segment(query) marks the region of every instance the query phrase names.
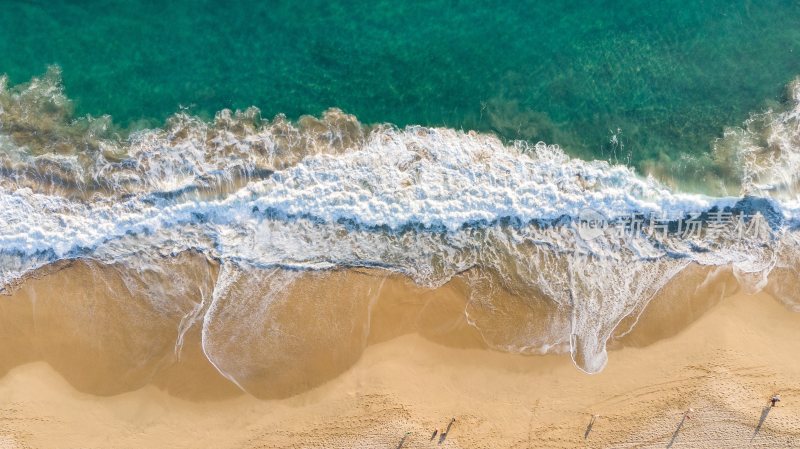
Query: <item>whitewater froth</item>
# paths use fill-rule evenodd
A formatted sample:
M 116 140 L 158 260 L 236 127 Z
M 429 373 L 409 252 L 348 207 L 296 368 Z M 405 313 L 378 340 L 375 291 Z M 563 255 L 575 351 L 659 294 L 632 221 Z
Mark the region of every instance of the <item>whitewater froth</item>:
M 45 113 L 35 105 L 50 102 L 49 112 L 67 102 L 59 90 L 46 87 L 47 78 L 12 92 L 2 86 L 0 124 L 0 285 L 8 291 L 30 271 L 63 259 L 88 258 L 132 267 L 189 251 L 200 252 L 223 263 L 222 276 L 253 269 L 281 279 L 280 285 L 291 284 L 293 275 L 274 271 L 275 267 L 316 270 L 344 267 L 377 267 L 399 272 L 428 287 L 442 286 L 457 275 L 475 269 L 487 271 L 503 289 L 523 297 L 534 290 L 569 319 L 555 318 L 545 324 L 546 341 L 521 334 L 494 347 L 535 353 L 568 346 L 578 367 L 596 373 L 606 364 L 606 344 L 623 318 L 639 313 L 655 294 L 688 264 L 730 265 L 740 282 L 751 292 L 760 291 L 775 266 L 789 276 L 797 253 L 795 196 L 785 187 L 772 198 L 715 197 L 679 192 L 623 166 L 571 158 L 555 145 L 504 142 L 494 136 L 441 128 L 365 126 L 340 111 L 330 110 L 321 119 L 305 118 L 295 125 L 282 118 L 263 122 L 254 109 L 241 113 L 221 112 L 211 124 L 180 113 L 163 129 L 137 131 L 126 139 L 106 137 L 107 121 L 53 125 L 64 113 Z M 736 239 L 734 229 L 716 236 L 675 234 L 660 237 L 638 228 L 623 236 L 611 227 L 589 241 L 576 228 L 578 218 L 588 208 L 615 224 L 629 217 L 657 217 L 673 229 L 690 216 L 720 212 L 764 216 L 770 232 L 761 239 Z M 236 315 L 237 300 L 221 290 L 212 294 L 204 322 L 204 347 L 210 360 L 236 383 L 241 369 L 222 357 L 228 348 L 207 329 L 223 328 L 236 335 L 224 318 Z M 792 164 L 793 140 L 781 139 L 781 158 L 770 166 Z M 59 131 L 41 139 L 42 115 Z M 492 308 L 492 297 L 472 298 Z M 269 304 L 248 304 L 249 308 L 269 310 Z M 794 123 L 791 111 L 779 123 Z M 749 167 L 749 180 L 762 176 Z M 27 126 L 34 131 L 35 138 L 20 131 Z M 772 132 L 794 132 L 790 125 Z M 281 295 L 270 291 L 263 300 Z M 199 308 L 189 318 L 199 320 Z M 32 95 L 38 102 L 24 103 Z

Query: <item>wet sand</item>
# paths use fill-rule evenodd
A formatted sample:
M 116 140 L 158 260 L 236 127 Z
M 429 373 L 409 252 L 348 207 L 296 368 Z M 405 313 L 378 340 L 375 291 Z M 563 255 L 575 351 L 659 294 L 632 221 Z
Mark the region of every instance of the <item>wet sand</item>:
M 154 345 L 152 317 L 138 324 L 144 334 L 120 333 L 116 340 L 97 332 L 97 326 L 54 326 L 76 310 L 89 311 L 97 322 L 124 315 L 109 305 L 87 304 L 92 291 L 60 301 L 62 308 L 41 312 L 48 300 L 38 297 L 39 311 L 13 305 L 32 290 L 42 296 L 45 286 L 63 285 L 53 296 L 69 290 L 64 284 L 52 284 L 60 273 L 80 283 L 92 270 L 74 267 L 28 282 L 13 297 L 4 297 L 2 365 L 6 374 L 0 379 L 0 448 L 320 448 L 800 447 L 800 316 L 766 294 L 719 297 L 699 288 L 679 302 L 669 293 L 654 301 L 626 336 L 617 339 L 601 374 L 588 375 L 576 369 L 568 355 L 525 356 L 489 350 L 472 327 L 455 319 L 447 310 L 463 310 L 457 285 L 427 293 L 421 289 L 413 300 L 401 279 L 383 278 L 380 283 L 396 300 L 372 303 L 369 337 L 358 326 L 343 343 L 332 343 L 326 360 L 324 346 L 308 354 L 299 343 L 291 353 L 294 358 L 310 357 L 304 363 L 291 363 L 290 356 L 276 359 L 293 375 L 267 373 L 245 386 L 260 399 L 244 393 L 209 367 L 197 342 L 199 330 L 190 327 L 183 339 L 186 341 L 177 360 L 165 329 L 164 348 Z M 336 287 L 335 277 L 323 278 L 319 292 Z M 103 273 L 106 285 L 93 287 L 118 290 L 113 277 Z M 783 397 L 777 408 L 765 408 L 774 392 Z M 407 332 L 410 318 L 403 311 L 415 310 L 415 332 Z M 331 319 L 309 309 L 304 312 L 311 320 Z M 138 354 L 139 366 L 130 365 L 130 353 Z M 96 340 L 77 339 L 89 329 Z M 452 418 L 456 419 L 444 439 L 440 436 Z M 193 265 L 199 284 L 206 275 Z M 73 302 L 81 306 L 70 310 L 63 305 Z

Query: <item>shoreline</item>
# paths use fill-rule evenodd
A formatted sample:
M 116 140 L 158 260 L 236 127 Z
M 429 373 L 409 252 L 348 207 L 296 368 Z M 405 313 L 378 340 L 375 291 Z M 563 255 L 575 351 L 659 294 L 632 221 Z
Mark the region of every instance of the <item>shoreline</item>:
M 352 367 L 325 383 L 284 399 L 263 400 L 235 392 L 223 397 L 190 400 L 178 398 L 153 385 L 106 397 L 78 392 L 47 364 L 37 361 L 12 368 L 0 381 L 0 398 L 6 405 L 0 413 L 0 448 L 194 447 L 201 442 L 210 447 L 254 448 L 261 447 L 396 447 L 407 432 L 402 448 L 437 446 L 428 439 L 435 427 L 441 431 L 453 416 L 457 420 L 441 447 L 665 447 L 675 435 L 672 447 L 718 447 L 722 440 L 727 447 L 800 447 L 800 382 L 800 362 L 795 358 L 800 317 L 764 293 L 753 296 L 738 294 L 721 300 L 674 335 L 648 343 L 647 314 L 626 338 L 643 344 L 639 348 L 631 345 L 609 351 L 609 365 L 600 374 L 588 375 L 575 368 L 568 355 L 524 356 L 474 348 L 439 345 L 412 333 L 370 344 Z M 770 396 L 779 391 L 783 398 L 778 407 L 769 409 L 757 435 L 752 436 Z M 695 409 L 676 434 L 675 430 L 685 410 Z M 593 415 L 598 415 L 587 438 L 583 437 Z

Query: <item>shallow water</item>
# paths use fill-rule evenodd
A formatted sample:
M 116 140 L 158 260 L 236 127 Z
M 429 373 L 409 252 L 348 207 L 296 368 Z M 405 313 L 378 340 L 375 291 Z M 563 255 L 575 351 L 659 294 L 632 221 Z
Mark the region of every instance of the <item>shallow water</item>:
M 791 0 L 682 2 L 678 1 L 571 2 L 565 1 L 525 1 L 502 5 L 451 0 L 438 0 L 414 5 L 388 1 L 360 5 L 345 1 L 315 0 L 307 2 L 139 2 L 117 1 L 58 2 L 5 1 L 0 18 L 0 73 L 8 73 L 15 84 L 44 73 L 47 64 L 60 64 L 69 96 L 75 100 L 78 114 L 111 115 L 121 124 L 142 120 L 154 127 L 184 106 L 193 114 L 211 118 L 219 109 L 259 106 L 264 116 L 318 114 L 332 106 L 356 115 L 363 122 L 442 126 L 495 132 L 506 138 L 557 143 L 572 155 L 627 163 L 665 178 L 700 178 L 695 187 L 703 187 L 703 176 L 715 168 L 706 157 L 712 141 L 722 135 L 724 127 L 736 125 L 782 96 L 784 85 L 800 73 L 800 3 Z
M 507 296 L 546 303 L 540 323 L 491 346 L 514 352 L 569 351 L 577 366 L 590 373 L 602 370 L 607 360 L 607 344 L 624 320 L 637 316 L 651 300 L 691 263 L 729 269 L 741 288 L 753 294 L 766 289 L 772 275 L 793 286 L 799 258 L 800 179 L 796 176 L 800 137 L 800 81 L 788 85 L 789 98 L 773 111 L 756 115 L 716 144 L 714 158 L 737 194 L 712 196 L 682 191 L 638 175 L 627 166 L 570 158 L 556 145 L 501 142 L 496 136 L 443 128 L 368 126 L 334 109 L 319 118 L 261 120 L 254 109 L 239 113 L 220 111 L 211 123 L 183 113 L 172 117 L 164 128 L 144 130 L 121 139 L 107 120 L 73 119 L 56 70 L 46 76 L 17 87 L 1 86 L 3 144 L 0 187 L 0 280 L 3 293 L 14 294 L 31 275 L 66 260 L 83 259 L 121 267 L 132 280 L 187 252 L 198 252 L 221 266 L 210 291 L 198 290 L 197 307 L 183 318 L 235 333 L 270 319 L 269 305 L 296 287 L 293 279 L 328 270 L 369 267 L 399 272 L 423 288 L 437 289 L 468 272 L 466 300 L 493 308 Z M 212 362 L 229 349 L 204 333 L 203 347 Z M 252 366 L 216 367 L 234 383 Z M 792 288 L 770 287 L 792 309 L 798 305 Z M 359 305 L 375 295 L 369 288 L 353 295 Z M 147 295 L 169 310 L 171 296 Z M 258 323 L 243 319 L 261 315 Z
M 220 66 L 207 63 L 191 74 L 199 78 L 181 85 L 181 70 L 148 78 L 182 59 L 181 47 L 155 47 L 140 58 L 173 55 L 130 80 L 145 83 L 136 88 L 114 80 L 136 57 L 114 58 L 115 69 L 86 72 L 109 77 L 97 85 L 107 96 L 102 109 L 118 118 L 84 116 L 101 97 L 71 79 L 70 59 L 23 83 L 15 84 L 21 64 L 0 81 L 0 293 L 37 304 L 29 283 L 73 261 L 94 290 L 121 282 L 128 293 L 120 304 L 98 304 L 89 307 L 123 307 L 136 324 L 163 323 L 167 328 L 149 349 L 161 355 L 168 346 L 177 354 L 190 334 L 218 373 L 248 392 L 276 364 L 290 365 L 294 350 L 308 351 L 321 331 L 327 341 L 342 338 L 343 353 L 328 362 L 348 366 L 371 337 L 370 311 L 389 277 L 405 284 L 397 289 L 423 296 L 456 287 L 457 313 L 488 348 L 521 353 L 569 352 L 578 369 L 593 373 L 604 369 L 615 336 L 628 333 L 649 303 L 688 278 L 699 288 L 723 275 L 748 294 L 767 290 L 795 311 L 800 249 L 800 84 L 791 54 L 795 4 L 711 8 L 705 3 L 696 9 L 617 10 L 585 8 L 538 11 L 531 20 L 553 15 L 562 27 L 584 14 L 596 21 L 569 28 L 570 38 L 542 26 L 518 35 L 530 45 L 539 34 L 546 37 L 536 51 L 549 48 L 559 67 L 510 78 L 492 46 L 517 32 L 514 20 L 495 34 L 477 16 L 486 11 L 457 7 L 454 15 L 436 21 L 421 10 L 346 10 L 353 23 L 373 23 L 374 45 L 391 42 L 420 62 L 426 54 L 397 36 L 404 33 L 371 17 L 385 13 L 398 20 L 424 14 L 413 37 L 443 44 L 436 33 L 472 35 L 475 54 L 445 60 L 445 70 L 424 70 L 413 65 L 401 72 L 411 86 L 391 109 L 380 70 L 350 64 L 339 74 L 357 87 L 324 100 L 316 89 L 340 89 L 341 76 L 320 85 L 307 77 L 327 75 L 346 59 L 325 60 L 321 55 L 371 55 L 396 70 L 391 54 L 363 45 L 340 45 L 342 21 L 286 42 L 255 40 L 248 55 L 257 56 L 267 41 L 286 51 L 268 61 L 306 57 L 309 65 L 258 66 L 270 74 L 262 80 L 249 65 L 217 84 Z M 743 57 L 739 41 L 736 68 L 726 69 L 716 58 L 733 56 L 734 48 L 717 39 L 720 32 L 757 33 L 750 48 L 756 58 Z M 501 101 L 481 104 L 478 119 L 448 102 L 471 103 L 500 79 L 525 88 L 501 92 Z M 526 135 L 497 124 L 544 117 L 516 97 L 549 107 L 544 131 Z M 610 148 L 590 144 L 607 138 L 608 118 L 634 116 L 641 142 L 614 130 Z M 176 97 L 201 94 L 194 82 L 220 90 L 195 107 L 174 114 Z M 742 71 L 763 55 L 777 58 L 754 90 L 733 82 L 758 84 Z M 329 329 L 294 320 L 293 306 L 310 316 L 334 309 L 338 321 Z M 77 295 L 62 305 L 72 314 L 64 325 L 79 328 L 92 318 Z M 10 5 L 21 22 L 41 20 L 45 10 L 38 4 Z M 232 42 L 207 41 L 210 59 L 231 45 L 229 65 L 245 40 L 240 33 Z M 277 111 L 293 115 L 324 107 L 324 101 L 365 114 L 354 116 L 334 107 L 315 116 L 263 118 Z M 180 39 L 183 20 L 192 24 L 204 14 L 177 15 L 161 10 L 161 16 L 178 17 L 168 36 Z M 277 75 L 308 87 L 301 91 L 268 88 Z M 120 34 L 146 16 L 147 7 L 126 17 L 126 26 L 103 28 Z M 266 109 L 214 110 L 225 99 L 235 106 L 257 104 L 270 97 Z M 267 33 L 255 24 L 259 11 L 250 10 L 240 32 Z M 479 26 L 440 28 L 460 15 L 469 14 Z M 324 31 L 330 38 L 317 54 L 306 40 Z M 75 20 L 89 10 L 71 5 L 57 20 Z M 453 90 L 443 89 L 428 78 L 452 73 Z M 267 30 L 313 25 L 313 21 L 284 20 Z M 200 42 L 233 29 L 206 24 L 213 32 L 197 35 Z M 209 10 L 215 18 L 232 20 L 238 9 Z M 564 90 L 551 90 L 555 75 L 571 77 Z M 638 60 L 640 71 L 614 62 L 612 56 Z M 301 12 L 277 7 L 264 12 L 273 18 Z M 258 348 L 266 334 L 272 340 L 269 361 Z M 372 277 L 351 283 L 349 273 L 366 269 Z M 102 14 L 87 27 L 99 27 L 120 11 Z M 299 341 L 273 336 L 304 335 L 310 346 L 294 347 Z M 134 338 L 139 330 L 133 328 L 107 338 Z M 327 4 L 326 20 L 346 13 Z M 639 86 L 665 92 L 636 97 Z M 98 40 L 97 56 L 116 40 Z M 730 21 L 753 23 L 756 28 L 734 28 Z M 124 124 L 143 117 L 151 126 Z M 413 97 L 431 91 L 423 106 Z M 607 53 L 616 41 L 626 51 Z M 611 78 L 626 88 L 614 94 Z M 334 301 L 316 311 L 314 301 Z M 737 95 L 720 95 L 723 84 Z M 72 44 L 56 38 L 52 48 Z M 587 88 L 580 101 L 570 95 Z M 570 54 L 571 44 L 587 51 Z M 157 35 L 128 42 L 145 43 Z M 774 26 L 757 25 L 768 17 Z

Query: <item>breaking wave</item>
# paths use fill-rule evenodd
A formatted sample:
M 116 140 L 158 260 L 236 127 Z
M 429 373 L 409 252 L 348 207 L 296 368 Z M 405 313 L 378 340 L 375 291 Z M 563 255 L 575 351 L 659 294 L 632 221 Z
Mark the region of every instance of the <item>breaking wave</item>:
M 210 123 L 184 113 L 171 117 L 163 128 L 129 131 L 117 129 L 108 117 L 74 117 L 55 68 L 43 77 L 13 88 L 0 78 L 0 291 L 13 296 L 30 275 L 68 259 L 124 268 L 126 278 L 147 278 L 148 273 L 170 271 L 168 262 L 186 253 L 203 254 L 210 265 L 220 265 L 211 286 L 198 286 L 191 307 L 181 312 L 176 348 L 192 325 L 201 327 L 203 353 L 225 377 L 250 392 L 247 379 L 267 365 L 249 349 L 271 319 L 271 304 L 284 301 L 312 274 L 369 267 L 368 273 L 393 272 L 411 279 L 419 289 L 440 289 L 455 281 L 465 284 L 463 316 L 490 348 L 531 354 L 568 350 L 579 369 L 597 373 L 606 365 L 608 342 L 626 330 L 650 301 L 676 277 L 699 266 L 729 268 L 742 289 L 752 293 L 767 289 L 791 308 L 800 309 L 800 298 L 792 286 L 800 281 L 800 235 L 797 231 L 800 201 L 800 80 L 789 85 L 787 101 L 780 108 L 754 115 L 742 127 L 727 129 L 713 151 L 721 172 L 741 180 L 741 192 L 731 196 L 712 196 L 681 191 L 620 165 L 571 158 L 556 145 L 504 142 L 492 135 L 417 126 L 363 125 L 354 117 L 337 110 L 292 122 L 283 117 L 262 120 L 257 109 L 219 112 Z M 367 313 L 375 288 L 348 289 L 338 280 L 343 295 L 357 296 L 355 315 Z M 509 319 L 511 298 L 539 312 L 536 320 Z M 172 294 L 152 294 L 151 301 L 175 301 Z

